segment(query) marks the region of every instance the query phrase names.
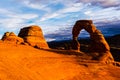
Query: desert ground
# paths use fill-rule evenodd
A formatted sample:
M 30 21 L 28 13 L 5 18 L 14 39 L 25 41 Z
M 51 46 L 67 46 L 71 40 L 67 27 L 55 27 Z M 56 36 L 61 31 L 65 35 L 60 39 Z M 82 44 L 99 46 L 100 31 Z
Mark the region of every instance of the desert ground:
M 48 49 L 37 49 L 27 45 L 22 45 L 5 43 L 1 41 L 0 44 L 0 80 L 120 80 L 120 67 L 109 64 L 103 64 L 99 62 L 91 60 L 89 60 L 90 57 L 82 52 L 78 52 L 67 50 Z

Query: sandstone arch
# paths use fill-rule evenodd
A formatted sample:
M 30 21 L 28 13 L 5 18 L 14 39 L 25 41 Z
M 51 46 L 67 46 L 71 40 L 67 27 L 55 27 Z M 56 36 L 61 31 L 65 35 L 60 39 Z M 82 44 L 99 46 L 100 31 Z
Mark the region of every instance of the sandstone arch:
M 78 20 L 75 24 L 72 30 L 73 39 L 73 43 L 72 46 L 74 50 L 80 50 L 80 44 L 77 39 L 79 34 L 82 29 L 84 29 L 90 34 L 91 44 L 89 49 L 89 53 L 90 52 L 94 54 L 92 55 L 94 59 L 96 59 L 102 61 L 109 61 L 107 60 L 113 61 L 113 58 L 110 52 L 110 48 L 103 35 L 100 31 L 100 29 L 99 31 L 93 23 L 92 20 Z

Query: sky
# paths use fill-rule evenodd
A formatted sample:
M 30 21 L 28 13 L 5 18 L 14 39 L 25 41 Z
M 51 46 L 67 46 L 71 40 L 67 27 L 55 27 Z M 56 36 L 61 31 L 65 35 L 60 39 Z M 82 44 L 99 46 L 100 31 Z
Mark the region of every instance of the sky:
M 17 34 L 18 34 L 21 28 L 32 25 L 39 25 L 42 29 L 44 34 L 47 41 L 58 40 L 66 39 L 70 39 L 72 35 L 71 33 L 73 25 L 74 25 L 77 20 L 87 19 L 91 19 L 97 27 L 98 29 L 102 30 L 103 34 L 104 34 L 107 36 L 113 35 L 116 34 L 120 34 L 120 0 L 1 0 L 0 3 L 0 36 L 1 38 L 4 33 L 4 32 L 11 31 L 9 32 L 14 32 Z M 84 30 L 82 30 L 80 36 L 84 37 L 88 36 L 88 32 L 87 34 Z

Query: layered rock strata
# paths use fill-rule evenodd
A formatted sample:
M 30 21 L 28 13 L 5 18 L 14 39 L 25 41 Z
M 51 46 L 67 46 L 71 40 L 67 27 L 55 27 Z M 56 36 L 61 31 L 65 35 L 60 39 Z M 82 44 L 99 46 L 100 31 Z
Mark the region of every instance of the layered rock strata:
M 33 26 L 26 27 L 21 29 L 18 35 L 19 37 L 23 38 L 25 43 L 27 43 L 32 46 L 34 47 L 41 48 L 49 48 L 47 43 L 43 35 L 42 29 L 38 26 L 36 25 L 31 25 Z

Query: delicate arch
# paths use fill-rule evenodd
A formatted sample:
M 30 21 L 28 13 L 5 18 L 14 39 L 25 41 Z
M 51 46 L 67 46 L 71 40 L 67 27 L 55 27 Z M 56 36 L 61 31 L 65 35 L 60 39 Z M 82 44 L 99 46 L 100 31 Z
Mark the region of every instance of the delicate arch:
M 79 34 L 82 29 L 85 29 L 90 35 L 91 42 L 90 49 L 89 47 L 90 52 L 95 52 L 100 53 L 99 56 L 103 56 L 106 55 L 102 53 L 108 53 L 107 56 L 108 57 L 110 57 L 113 61 L 113 58 L 111 54 L 110 53 L 110 48 L 103 35 L 97 28 L 96 30 L 96 26 L 93 24 L 92 20 L 80 20 L 76 22 L 72 30 L 73 39 L 72 44 L 72 48 L 75 50 L 80 50 L 80 44 L 77 39 Z

